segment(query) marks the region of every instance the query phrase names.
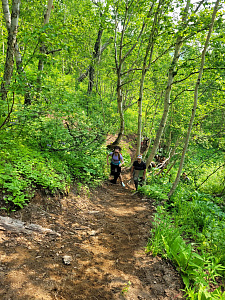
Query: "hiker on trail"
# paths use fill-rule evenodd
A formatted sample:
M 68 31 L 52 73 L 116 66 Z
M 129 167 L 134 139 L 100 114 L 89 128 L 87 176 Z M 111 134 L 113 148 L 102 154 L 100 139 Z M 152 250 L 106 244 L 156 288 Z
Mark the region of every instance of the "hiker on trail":
M 142 186 L 145 180 L 146 170 L 146 166 L 145 162 L 142 161 L 142 155 L 139 155 L 138 154 L 136 162 L 135 160 L 131 169 L 131 177 L 133 177 L 135 185 L 136 191 L 138 190 L 138 185 Z
M 122 155 L 120 152 L 120 147 L 118 146 L 117 145 L 114 149 L 114 151 L 109 153 L 107 156 L 107 165 L 109 165 L 109 156 L 111 156 L 112 157 L 110 165 L 111 167 L 111 175 L 114 176 L 114 179 L 109 181 L 112 182 L 110 183 L 116 184 L 118 176 L 119 178 L 122 186 L 125 187 L 125 185 L 122 180 L 121 171 L 121 167 L 124 162 Z

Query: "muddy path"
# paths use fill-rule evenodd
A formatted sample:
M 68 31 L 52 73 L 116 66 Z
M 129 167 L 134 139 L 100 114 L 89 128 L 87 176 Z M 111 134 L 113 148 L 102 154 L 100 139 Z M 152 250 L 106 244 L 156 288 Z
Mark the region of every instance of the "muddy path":
M 130 185 L 123 189 L 119 184 L 113 185 L 106 182 L 103 185 L 91 191 L 84 188 L 77 194 L 77 190 L 72 190 L 68 196 L 63 198 L 52 198 L 37 194 L 34 200 L 23 210 L 9 215 L 15 219 L 20 220 L 28 224 L 33 223 L 52 230 L 57 234 L 53 234 L 32 231 L 28 233 L 11 231 L 0 227 L 0 255 L 1 259 L 0 272 L 0 300 L 27 300 L 40 299 L 47 300 L 60 299 L 64 300 L 85 299 L 184 299 L 180 290 L 184 287 L 179 276 L 170 263 L 158 257 L 153 257 L 145 252 L 145 247 L 147 243 L 152 220 L 155 209 L 152 201 L 138 194 L 133 196 Z M 66 254 L 68 261 L 64 260 Z M 125 179 L 125 184 L 129 181 Z

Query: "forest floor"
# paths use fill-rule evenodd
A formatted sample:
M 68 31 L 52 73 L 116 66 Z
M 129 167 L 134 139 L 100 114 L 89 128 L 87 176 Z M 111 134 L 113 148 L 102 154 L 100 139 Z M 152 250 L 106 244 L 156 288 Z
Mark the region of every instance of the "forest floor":
M 23 230 L 17 228 L 0 226 L 0 300 L 7 300 L 64 300 L 83 299 L 87 300 L 102 299 L 128 299 L 132 300 L 157 299 L 185 299 L 181 291 L 184 287 L 181 278 L 170 262 L 158 257 L 154 257 L 150 254 L 146 254 L 145 249 L 150 234 L 151 224 L 155 210 L 154 201 L 139 194 L 133 194 L 133 185 L 129 184 L 129 172 L 123 169 L 124 175 L 125 188 L 105 182 L 100 187 L 93 189 L 80 189 L 79 194 L 75 188 L 71 190 L 68 196 L 54 198 L 38 193 L 28 206 L 22 210 L 12 213 L 8 216 L 15 220 L 22 221 L 24 225 Z M 52 229 L 51 233 L 39 229 Z M 30 224 L 40 225 L 38 228 Z

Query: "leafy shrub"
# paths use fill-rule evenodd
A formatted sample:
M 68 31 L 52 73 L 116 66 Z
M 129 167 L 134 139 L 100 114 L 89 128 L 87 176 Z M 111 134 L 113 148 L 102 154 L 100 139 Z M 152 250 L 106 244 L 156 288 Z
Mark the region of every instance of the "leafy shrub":
M 20 111 L 16 116 L 17 124 L 7 128 L 7 134 L 2 133 L 3 139 L 1 155 L 2 157 L 0 171 L 0 187 L 3 194 L 4 202 L 8 205 L 12 204 L 12 207 L 23 207 L 33 194 L 36 187 L 41 187 L 52 193 L 59 192 L 64 193 L 73 180 L 80 180 L 84 182 L 96 184 L 106 176 L 106 151 L 102 145 L 105 141 L 104 132 L 104 128 L 100 126 L 101 120 L 97 119 L 93 121 L 89 120 L 82 112 L 77 111 L 75 106 L 70 112 L 70 116 L 65 118 L 61 112 L 57 111 L 45 113 L 39 105 L 34 106 L 29 110 Z M 79 122 L 74 121 L 75 116 L 79 117 Z M 72 112 L 76 109 L 76 113 Z M 17 135 L 16 139 L 13 138 Z
M 165 177 L 151 176 L 152 177 L 148 177 L 147 180 L 146 185 L 139 187 L 139 191 L 146 195 L 147 196 L 159 201 L 168 199 L 168 197 L 167 195 L 171 187 L 171 183 L 169 182 L 169 178 Z

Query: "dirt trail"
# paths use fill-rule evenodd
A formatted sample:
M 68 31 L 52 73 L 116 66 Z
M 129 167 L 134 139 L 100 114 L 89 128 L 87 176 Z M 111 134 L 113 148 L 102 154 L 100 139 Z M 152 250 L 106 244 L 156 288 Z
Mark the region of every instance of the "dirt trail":
M 154 208 L 152 201 L 137 194 L 133 196 L 128 184 L 125 189 L 119 185 L 104 184 L 100 187 L 92 191 L 83 189 L 78 196 L 75 189 L 67 197 L 55 199 L 38 195 L 24 210 L 12 214 L 11 217 L 18 219 L 27 223 L 34 223 L 53 230 L 61 236 L 34 232 L 30 234 L 11 232 L 0 227 L 0 254 L 1 258 L 0 273 L 0 300 L 24 300 L 41 299 L 45 300 L 60 299 L 64 300 L 83 299 L 169 299 L 184 299 L 179 289 L 183 288 L 181 280 L 171 264 L 158 257 L 153 257 L 145 253 L 145 248 L 149 235 Z M 69 256 L 70 264 L 66 265 L 63 260 L 64 254 Z

